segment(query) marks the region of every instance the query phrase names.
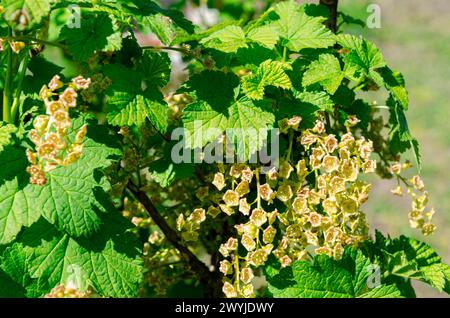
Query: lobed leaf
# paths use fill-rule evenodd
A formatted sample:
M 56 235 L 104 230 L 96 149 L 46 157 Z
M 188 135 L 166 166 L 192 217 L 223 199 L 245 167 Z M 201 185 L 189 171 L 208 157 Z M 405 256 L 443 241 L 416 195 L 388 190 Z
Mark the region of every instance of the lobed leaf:
M 292 69 L 290 65 L 282 62 L 270 60 L 266 60 L 259 66 L 255 73 L 243 77 L 242 82 L 243 89 L 247 96 L 252 99 L 259 100 L 263 99 L 264 95 L 264 88 L 269 85 L 285 89 L 288 89 L 292 87 L 291 81 L 285 71 Z
M 304 73 L 302 81 L 302 85 L 306 87 L 316 83 L 320 83 L 329 94 L 333 95 L 336 91 L 340 85 L 344 77 L 339 61 L 336 57 L 331 54 L 321 54 L 317 60 L 312 62 L 309 67 Z
M 114 137 L 109 134 L 106 127 L 97 125 L 88 117 L 81 116 L 73 121 L 73 128 L 76 132 L 83 124 L 88 123 L 88 134 L 84 141 L 84 147 L 81 158 L 75 163 L 66 167 L 60 167 L 47 174 L 48 182 L 44 187 L 28 184 L 29 174 L 25 171 L 28 165 L 24 148 L 9 147 L 7 151 L 0 153 L 0 164 L 7 165 L 9 169 L 0 171 L 0 244 L 8 243 L 14 239 L 23 226 L 29 226 L 38 220 L 41 215 L 59 228 L 76 237 L 91 235 L 98 230 L 101 222 L 97 212 L 106 212 L 105 204 L 99 201 L 99 193 L 108 188 L 106 181 L 96 176 L 95 172 L 110 165 L 112 157 L 120 154 Z M 73 132 L 70 138 L 74 138 Z
M 327 28 L 323 24 L 324 18 L 310 16 L 293 1 L 289 1 L 281 2 L 275 6 L 275 12 L 280 18 L 271 24 L 278 30 L 280 37 L 284 40 L 283 45 L 293 51 L 299 51 L 305 48 L 326 48 L 336 44 L 335 35 Z

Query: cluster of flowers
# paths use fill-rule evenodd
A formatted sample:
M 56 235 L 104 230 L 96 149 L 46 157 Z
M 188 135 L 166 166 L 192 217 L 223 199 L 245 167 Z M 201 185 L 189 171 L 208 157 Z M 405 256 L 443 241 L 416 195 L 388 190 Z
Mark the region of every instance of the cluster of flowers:
M 94 298 L 99 297 L 91 290 L 85 291 L 81 291 L 76 288 L 73 284 L 69 283 L 68 282 L 67 286 L 63 285 L 59 285 L 53 288 L 49 293 L 44 296 L 46 298 Z
M 392 193 L 399 196 L 403 196 L 403 191 L 400 184 L 402 183 L 406 186 L 407 192 L 412 197 L 411 211 L 408 216 L 410 224 L 412 228 L 420 229 L 424 235 L 430 235 L 436 230 L 436 226 L 432 223 L 432 219 L 435 212 L 434 208 L 427 209 L 429 201 L 429 194 L 425 189 L 425 185 L 419 175 L 415 175 L 408 180 L 400 175 L 402 170 L 406 170 L 412 166 L 408 161 L 402 164 L 400 162 L 396 162 L 390 166 L 390 171 L 397 179 L 397 187 L 391 190 Z
M 77 133 L 73 142 L 68 138 L 68 131 L 72 124 L 69 114 L 69 109 L 77 106 L 77 90 L 86 89 L 89 87 L 90 79 L 85 79 L 80 76 L 76 77 L 61 94 L 57 91 L 65 86 L 58 76 L 53 77 L 48 86 L 44 86 L 39 95 L 44 102 L 46 110 L 46 114 L 37 116 L 33 122 L 33 129 L 29 132 L 29 137 L 36 147 L 36 152 L 27 149 L 27 155 L 28 161 L 32 164 L 26 169 L 30 176 L 30 183 L 38 185 L 45 185 L 47 181 L 45 173 L 50 171 L 60 166 L 66 166 L 75 162 L 80 158 L 83 146 L 82 143 L 87 131 L 87 126 L 82 126 Z
M 149 234 L 147 241 L 143 244 L 143 259 L 145 268 L 150 270 L 146 270 L 144 274 L 144 282 L 143 289 L 145 285 L 151 286 L 157 295 L 165 295 L 168 287 L 174 284 L 180 278 L 176 275 L 168 275 L 167 270 L 169 269 L 173 271 L 177 269 L 179 273 L 186 273 L 179 251 L 170 244 L 165 237 L 159 230 L 151 218 L 147 216 L 144 207 L 138 202 L 124 198 L 124 208 L 122 212 L 123 216 L 129 219 L 136 226 L 136 230 L 141 233 L 148 232 Z M 141 292 L 145 295 L 145 289 Z
M 99 103 L 99 98 L 101 101 L 102 95 L 101 93 L 105 91 L 112 84 L 112 80 L 100 73 L 96 73 L 91 76 L 91 82 L 88 88 L 81 91 L 81 95 L 84 102 L 91 104 L 95 104 Z
M 266 262 L 270 254 L 276 255 L 283 267 L 289 266 L 293 261 L 308 258 L 310 249 L 317 254 L 326 254 L 337 259 L 341 258 L 346 245 L 356 244 L 368 237 L 368 227 L 365 217 L 360 208 L 368 199 L 371 184 L 358 180 L 359 173 L 374 173 L 377 163 L 369 158 L 373 150 L 372 142 L 362 137 L 357 139 L 349 131 L 338 139 L 333 135 L 326 135 L 323 121 L 317 121 L 313 129 L 303 130 L 298 140 L 309 156 L 300 160 L 293 166 L 287 158 L 281 162 L 278 168 L 273 168 L 263 176 L 258 168 L 254 169 L 244 164 L 233 164 L 228 171 L 224 170 L 215 174 L 212 183 L 222 194 L 216 206 L 211 206 L 206 210 L 196 208 L 185 223 L 179 218 L 180 229 L 189 226 L 189 232 L 195 232 L 208 215 L 215 217 L 222 212 L 228 215 L 242 213 L 248 221 L 235 226 L 237 235 L 230 238 L 220 246 L 219 252 L 226 258 L 220 264 L 220 271 L 225 275 L 223 291 L 227 297 L 253 297 L 255 294 L 252 282 L 255 270 Z M 301 119 L 293 118 L 286 122 L 286 133 L 290 129 L 297 130 Z M 249 199 L 253 185 L 257 188 L 255 200 Z

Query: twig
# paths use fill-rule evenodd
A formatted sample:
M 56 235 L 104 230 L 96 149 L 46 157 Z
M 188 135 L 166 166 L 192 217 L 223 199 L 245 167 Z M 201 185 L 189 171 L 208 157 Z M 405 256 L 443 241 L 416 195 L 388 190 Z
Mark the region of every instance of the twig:
M 184 54 L 188 54 L 189 53 L 187 49 L 181 47 L 163 46 L 142 46 L 141 49 L 158 50 L 163 50 L 176 51 Z
M 182 241 L 177 232 L 170 227 L 164 218 L 157 210 L 147 195 L 136 187 L 133 183 L 129 182 L 127 188 L 144 207 L 152 219 L 158 226 L 172 245 L 179 250 L 182 255 L 186 257 L 192 270 L 198 274 L 201 282 L 204 284 L 206 296 L 213 297 L 219 297 L 220 293 L 217 287 L 217 284 L 220 280 L 215 273 L 210 271 L 206 265 L 202 262 L 185 246 L 181 243 Z
M 41 39 L 31 37 L 23 36 L 16 36 L 14 37 L 9 37 L 8 40 L 15 41 L 33 42 L 36 43 L 44 45 L 59 47 L 59 48 L 66 49 L 66 46 L 60 43 L 56 42 L 49 41 Z
M 338 0 L 320 0 L 320 4 L 327 6 L 329 10 L 330 14 L 329 20 L 326 23 L 329 29 L 330 28 L 335 34 L 337 31 L 337 14 Z

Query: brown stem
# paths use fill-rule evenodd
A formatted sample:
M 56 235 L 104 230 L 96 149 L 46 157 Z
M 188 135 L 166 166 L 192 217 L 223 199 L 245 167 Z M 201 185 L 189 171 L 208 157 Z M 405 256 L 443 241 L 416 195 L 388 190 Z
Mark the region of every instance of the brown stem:
M 210 297 L 221 297 L 220 284 L 221 280 L 215 272 L 211 272 L 206 265 L 197 258 L 187 247 L 182 244 L 182 240 L 176 231 L 171 228 L 164 218 L 158 211 L 145 192 L 141 191 L 130 181 L 127 186 L 129 190 L 144 207 L 152 219 L 158 226 L 172 245 L 179 250 L 182 255 L 187 259 L 192 270 L 199 275 L 200 281 L 205 286 L 205 296 Z
M 320 0 L 320 4 L 324 5 L 328 8 L 330 13 L 330 17 L 326 24 L 335 34 L 337 31 L 337 14 L 338 0 Z

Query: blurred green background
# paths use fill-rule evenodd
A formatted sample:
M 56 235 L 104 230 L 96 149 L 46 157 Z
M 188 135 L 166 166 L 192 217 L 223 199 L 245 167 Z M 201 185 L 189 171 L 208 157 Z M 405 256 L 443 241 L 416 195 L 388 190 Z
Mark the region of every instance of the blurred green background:
M 424 238 L 418 231 L 409 228 L 407 214 L 410 208 L 410 199 L 406 196 L 401 198 L 390 195 L 389 190 L 394 187 L 394 181 L 385 181 L 375 180 L 371 198 L 365 208 L 368 213 L 371 229 L 378 228 L 392 236 L 403 234 L 425 241 L 435 248 L 446 263 L 450 263 L 450 189 L 450 132 L 449 102 L 450 98 L 450 0 L 381 0 L 377 1 L 363 0 L 339 0 L 339 9 L 343 12 L 365 21 L 371 13 L 366 12 L 369 4 L 378 4 L 381 10 L 381 29 L 363 29 L 357 26 L 346 28 L 347 32 L 363 34 L 380 48 L 389 66 L 394 69 L 402 72 L 405 77 L 410 99 L 410 108 L 407 113 L 407 117 L 411 131 L 420 142 L 423 161 L 422 176 L 431 197 L 431 202 L 436 210 L 434 221 L 438 227 L 436 234 Z M 417 284 L 417 297 L 441 297 L 445 296 L 422 284 Z M 383 105 L 384 95 L 372 96 Z

